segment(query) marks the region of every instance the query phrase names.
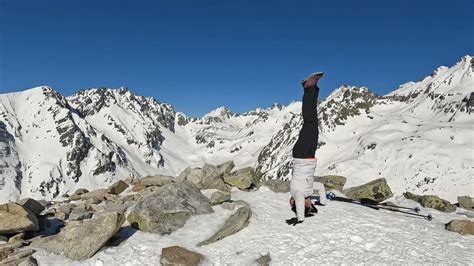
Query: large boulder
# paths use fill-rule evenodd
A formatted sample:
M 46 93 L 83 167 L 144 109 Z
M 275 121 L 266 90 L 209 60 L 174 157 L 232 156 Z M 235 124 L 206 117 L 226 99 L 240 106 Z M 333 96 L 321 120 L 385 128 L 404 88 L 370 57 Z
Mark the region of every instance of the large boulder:
M 117 181 L 109 187 L 108 192 L 109 194 L 118 195 L 127 189 L 129 186 L 127 183 L 121 180 L 119 180 Z
M 290 183 L 291 182 L 277 179 L 271 179 L 266 181 L 265 181 L 263 185 L 268 187 L 268 188 L 274 192 L 279 193 L 286 193 L 290 192 Z
M 439 198 L 438 196 L 432 195 L 418 195 L 408 192 L 404 193 L 403 192 L 404 197 L 418 202 L 424 207 L 431 208 L 444 212 L 453 212 L 456 210 L 456 206 L 452 204 L 448 201 L 444 199 Z
M 240 189 L 250 189 L 254 187 L 258 187 L 260 183 L 261 175 L 258 170 L 257 172 L 253 167 L 247 167 L 235 171 L 228 174 L 224 175 L 224 182 L 232 186 L 236 187 Z
M 89 192 L 88 190 L 83 188 L 80 188 L 76 190 L 69 198 L 69 199 L 75 201 L 73 200 L 78 200 L 82 198 L 80 197 L 84 194 Z
M 343 192 L 342 191 L 344 186 L 347 180 L 347 178 L 343 176 L 333 175 L 329 175 L 325 176 L 316 176 L 314 177 L 314 181 L 324 184 L 326 190 L 335 190 Z
M 37 238 L 32 240 L 31 247 L 41 248 L 60 255 L 63 255 L 75 260 L 84 260 L 91 257 L 101 248 L 102 248 L 109 239 L 116 234 L 121 227 L 125 219 L 123 215 L 118 213 L 108 213 L 89 220 L 74 222 L 67 224 L 58 234 L 42 238 Z
M 132 226 L 142 231 L 163 234 L 168 234 L 182 227 L 192 215 L 213 213 L 210 200 L 202 194 L 198 188 L 193 183 L 186 181 L 177 181 L 165 185 L 159 188 L 153 193 L 144 197 L 137 203 L 128 216 L 128 220 Z
M 39 230 L 39 223 L 37 218 L 31 211 L 24 207 L 16 203 L 8 203 L 0 205 L 0 234 L 12 234 L 29 231 L 35 231 Z
M 230 200 L 231 198 L 231 194 L 228 192 L 216 191 L 212 193 L 211 198 L 211 204 L 213 205 L 217 205 Z
M 200 264 L 204 260 L 204 256 L 200 254 L 186 249 L 182 247 L 176 246 L 170 246 L 172 247 L 163 248 L 162 250 L 160 262 L 164 265 L 177 265 L 196 266 Z
M 186 180 L 191 182 L 195 184 L 199 189 L 217 189 L 223 191 L 229 191 L 229 188 L 226 184 L 223 179 L 225 175 L 229 174 L 232 169 L 233 169 L 234 165 L 233 160 L 220 165 L 214 166 L 209 164 L 205 164 L 202 168 L 198 167 L 194 168 L 186 168 L 177 178 L 177 180 L 182 181 Z
M 35 216 L 39 215 L 41 212 L 45 210 L 45 207 L 39 202 L 33 199 L 29 198 L 24 198 L 26 199 L 20 199 L 22 200 L 18 201 L 18 204 L 21 205 L 32 212 Z
M 458 202 L 459 206 L 460 207 L 465 209 L 472 210 L 474 209 L 474 198 L 472 198 L 468 196 L 459 196 L 461 197 L 457 197 Z
M 465 235 L 463 234 L 467 234 L 474 235 L 474 222 L 473 222 L 469 220 L 453 220 L 451 221 L 445 225 L 446 230 L 447 230 L 459 233 Z
M 238 232 L 244 228 L 249 224 L 249 220 L 252 212 L 250 206 L 245 206 L 240 207 L 236 212 L 227 219 L 222 227 L 213 235 L 208 239 L 199 243 L 197 247 L 210 244 L 218 241 L 226 237 L 234 234 Z
M 342 191 L 348 197 L 353 199 L 357 199 L 366 198 L 374 200 L 380 202 L 391 197 L 393 195 L 391 190 L 387 183 L 386 178 L 380 178 L 360 186 L 348 188 Z
M 98 201 L 102 201 L 105 200 L 107 195 L 111 195 L 107 192 L 110 190 L 106 189 L 99 189 L 85 193 L 80 196 L 80 199 L 84 200 L 93 199 Z
M 138 181 L 137 185 L 139 184 L 145 187 L 155 186 L 159 186 L 160 187 L 172 182 L 173 182 L 174 178 L 170 176 L 162 175 L 157 175 L 155 176 L 147 176 L 143 178 Z

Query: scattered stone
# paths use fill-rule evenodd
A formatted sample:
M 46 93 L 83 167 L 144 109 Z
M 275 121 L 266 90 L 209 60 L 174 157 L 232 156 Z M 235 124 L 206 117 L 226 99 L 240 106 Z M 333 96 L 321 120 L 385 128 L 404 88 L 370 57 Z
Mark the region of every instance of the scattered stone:
M 15 236 L 9 238 L 8 241 L 8 243 L 14 243 L 18 242 L 22 243 L 24 240 L 25 233 L 21 233 L 14 235 Z
M 186 249 L 182 247 L 176 246 L 170 246 L 172 247 L 163 248 L 162 250 L 160 262 L 164 265 L 180 265 L 193 266 L 198 265 L 204 260 L 204 256 L 200 254 Z
M 259 185 L 261 176 L 254 168 L 250 167 L 246 167 L 235 171 L 230 173 L 226 175 L 224 175 L 224 182 L 232 186 L 236 187 L 240 189 L 251 189 L 252 187 L 256 187 Z
M 290 192 L 290 186 L 289 181 L 287 181 L 276 179 L 271 179 L 264 182 L 264 185 L 274 192 L 279 193 L 286 193 Z
M 187 180 L 195 184 L 199 189 L 215 189 L 223 191 L 230 191 L 230 188 L 226 184 L 223 179 L 224 176 L 229 174 L 232 169 L 233 169 L 234 165 L 233 160 L 220 165 L 214 166 L 209 164 L 205 164 L 201 169 L 200 167 L 192 168 L 188 167 L 175 179 L 181 181 Z
M 211 198 L 211 204 L 213 205 L 217 205 L 224 202 L 229 201 L 231 198 L 231 194 L 228 192 L 216 191 L 212 193 Z
M 233 203 L 229 202 L 225 202 L 220 205 L 220 206 L 225 209 L 230 210 L 234 210 L 235 206 Z
M 138 183 L 139 184 L 141 184 L 146 187 L 155 186 L 156 186 L 160 187 L 172 182 L 173 182 L 174 178 L 170 176 L 161 175 L 157 175 L 155 176 L 148 176 L 141 179 Z
M 404 197 L 418 202 L 424 207 L 429 208 L 433 208 L 440 211 L 445 212 L 453 212 L 456 210 L 456 206 L 455 206 L 448 201 L 440 198 L 438 196 L 432 195 L 424 195 L 422 196 L 418 195 L 408 192 L 404 193 L 403 192 Z
M 30 211 L 24 207 L 16 203 L 8 203 L 0 205 L 0 234 L 12 234 L 29 231 L 35 231 L 39 230 L 39 223 L 37 217 Z
M 29 256 L 27 257 L 15 262 L 14 263 L 12 266 L 14 265 L 17 266 L 37 266 L 38 264 L 37 260 L 31 256 Z
M 347 180 L 347 178 L 343 176 L 333 175 L 329 175 L 325 176 L 318 176 L 314 177 L 314 181 L 324 184 L 326 190 L 335 190 L 343 192 L 342 191 L 344 186 Z
M 271 258 L 269 253 L 265 254 L 267 255 L 260 255 L 262 256 L 254 261 L 257 262 L 259 266 L 269 266 L 270 264 Z
M 198 247 L 216 242 L 226 237 L 234 234 L 238 232 L 244 228 L 249 224 L 249 220 L 251 216 L 251 210 L 249 206 L 243 206 L 238 209 L 235 213 L 228 218 L 222 228 L 220 229 L 213 235 L 208 239 L 202 242 L 197 245 Z
M 128 184 L 121 180 L 119 180 L 117 181 L 109 187 L 108 192 L 109 194 L 118 195 L 127 189 L 129 186 Z
M 474 235 L 474 222 L 473 222 L 469 220 L 453 220 L 451 221 L 445 225 L 446 230 L 447 230 L 459 233 L 463 235 L 467 234 Z
M 86 209 L 93 212 L 101 212 L 105 210 L 106 208 L 103 206 L 96 204 L 92 204 Z
M 69 215 L 70 214 L 65 213 L 60 211 L 60 212 L 55 213 L 54 216 L 56 218 L 62 221 L 66 221 L 68 219 Z
M 34 239 L 31 244 L 32 247 L 41 248 L 60 255 L 63 255 L 75 260 L 84 260 L 93 256 L 111 237 L 117 233 L 125 220 L 123 215 L 118 213 L 109 213 L 93 219 L 76 222 L 67 224 L 58 234 L 42 238 Z
M 69 218 L 69 220 L 72 221 L 78 221 L 91 218 L 93 213 L 83 208 L 76 208 L 70 213 Z
M 20 250 L 9 254 L 8 257 L 2 260 L 1 259 L 2 266 L 3 264 L 8 265 L 18 265 L 26 258 L 34 254 L 35 250 L 31 249 L 27 249 L 23 250 Z
M 1 261 L 9 256 L 9 254 L 13 253 L 14 250 L 23 246 L 23 243 L 19 242 L 14 242 L 16 243 L 12 243 L 0 244 L 0 261 Z
M 80 188 L 76 190 L 69 198 L 71 200 L 78 200 L 82 198 L 80 197 L 84 194 L 85 194 L 89 192 L 87 189 Z
M 474 198 L 472 198 L 468 196 L 459 196 L 461 197 L 457 197 L 458 202 L 459 206 L 460 207 L 465 209 L 472 210 L 474 209 Z
M 380 202 L 389 198 L 393 195 L 391 190 L 387 183 L 386 178 L 380 178 L 363 185 L 355 187 L 353 187 L 343 190 L 343 193 L 348 197 L 354 199 L 368 198 L 376 201 Z
M 19 201 L 18 200 L 18 204 L 21 205 L 32 212 L 35 216 L 39 215 L 41 212 L 45 210 L 45 207 L 39 202 L 33 199 L 29 198 L 26 198 Z
M 132 187 L 132 192 L 139 192 L 146 188 L 146 186 L 139 182 L 138 183 L 133 186 L 135 187 Z
M 157 189 L 155 193 L 146 196 L 137 203 L 128 216 L 128 220 L 132 226 L 142 231 L 163 234 L 168 234 L 182 227 L 191 216 L 191 215 L 212 213 L 211 203 L 209 199 L 203 195 L 197 187 L 193 183 L 186 181 L 179 181 L 167 184 Z

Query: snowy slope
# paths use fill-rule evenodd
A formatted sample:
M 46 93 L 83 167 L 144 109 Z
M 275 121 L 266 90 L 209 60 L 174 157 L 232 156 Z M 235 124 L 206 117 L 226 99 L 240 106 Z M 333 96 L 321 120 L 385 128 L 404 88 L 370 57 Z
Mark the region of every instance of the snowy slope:
M 307 218 L 303 224 L 292 226 L 286 225 L 285 220 L 295 216 L 288 207 L 289 193 L 284 194 L 274 193 L 264 186 L 258 191 L 252 192 L 234 191 L 231 198 L 245 200 L 250 204 L 253 212 L 248 226 L 236 234 L 212 244 L 197 248 L 196 244 L 212 235 L 233 212 L 214 205 L 214 213 L 206 215 L 193 216 L 184 227 L 169 235 L 160 236 L 135 230 L 130 227 L 126 234 L 130 236 L 122 245 L 106 247 L 91 258 L 82 262 L 73 261 L 64 257 L 41 251 L 33 254 L 41 265 L 159 265 L 162 248 L 178 245 L 203 254 L 206 258 L 203 265 L 258 265 L 253 261 L 263 255 L 270 254 L 272 265 L 364 264 L 370 265 L 389 264 L 455 264 L 470 265 L 474 264 L 474 236 L 464 236 L 444 229 L 444 224 L 453 219 L 470 219 L 455 213 L 440 213 L 434 210 L 421 208 L 421 213 L 426 214 L 430 212 L 434 217 L 434 221 L 428 221 L 422 218 L 340 202 L 329 202 L 327 206 L 318 207 L 319 212 L 313 217 Z M 420 205 L 410 200 L 399 198 L 393 202 L 413 207 Z
M 80 187 L 92 189 L 132 175 L 166 174 L 176 175 L 188 166 L 198 166 L 204 163 L 218 164 L 233 159 L 237 168 L 248 166 L 258 167 L 266 178 L 278 178 L 287 179 L 291 177 L 291 151 L 302 125 L 301 102 L 294 102 L 286 106 L 275 104 L 269 108 L 261 108 L 245 113 L 235 113 L 222 106 L 200 118 L 192 118 L 174 110 L 172 106 L 149 97 L 137 96 L 126 88 L 113 89 L 103 88 L 83 90 L 67 98 L 48 87 L 39 87 L 18 93 L 0 94 L 0 202 L 27 196 L 52 198 Z M 462 100 L 474 90 L 473 57 L 467 56 L 451 67 L 441 67 L 419 82 L 408 82 L 386 96 L 376 96 L 368 88 L 345 85 L 338 88 L 319 104 L 320 135 L 317 174 L 340 174 L 348 177 L 347 187 L 361 184 L 380 177 L 385 177 L 395 193 L 399 194 L 407 190 L 417 193 L 437 194 L 454 202 L 459 195 L 474 195 L 474 165 L 473 120 L 472 107 L 466 107 Z

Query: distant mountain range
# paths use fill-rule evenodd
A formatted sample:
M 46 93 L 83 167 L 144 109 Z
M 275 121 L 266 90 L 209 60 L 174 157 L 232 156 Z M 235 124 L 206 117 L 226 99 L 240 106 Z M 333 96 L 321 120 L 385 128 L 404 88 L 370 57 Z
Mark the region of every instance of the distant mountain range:
M 237 114 L 222 106 L 200 118 L 192 118 L 174 110 L 170 104 L 162 103 L 150 97 L 139 96 L 124 87 L 117 89 L 99 88 L 82 90 L 67 98 L 49 87 L 43 86 L 20 92 L 0 94 L 0 202 L 30 196 L 37 198 L 53 198 L 81 187 L 92 189 L 126 177 L 159 174 L 175 175 L 188 166 L 199 166 L 204 163 L 217 164 L 233 159 L 237 167 L 252 166 L 260 169 L 265 178 L 291 178 L 291 151 L 302 125 L 301 102 L 294 102 L 286 106 L 275 104 L 269 108 Z M 409 191 L 426 194 L 436 194 L 451 200 L 460 195 L 474 195 L 474 107 L 462 101 L 474 91 L 473 57 L 465 56 L 453 67 L 441 67 L 420 81 L 406 83 L 387 95 L 379 96 L 371 92 L 368 88 L 345 85 L 338 88 L 319 104 L 320 136 L 317 175 L 334 174 L 348 176 L 347 187 L 361 184 L 384 176 L 395 193 Z

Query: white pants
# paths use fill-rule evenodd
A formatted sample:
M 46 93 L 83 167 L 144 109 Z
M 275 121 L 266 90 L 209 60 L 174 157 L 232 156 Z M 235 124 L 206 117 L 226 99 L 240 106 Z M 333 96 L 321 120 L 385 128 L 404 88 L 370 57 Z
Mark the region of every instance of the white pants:
M 293 175 L 292 179 L 290 183 L 290 195 L 294 198 L 296 207 L 297 219 L 302 222 L 305 218 L 305 198 L 313 195 L 314 189 L 318 190 L 320 197 L 320 202 L 325 205 L 326 201 L 326 194 L 325 189 L 323 184 L 319 182 L 314 182 L 314 175 L 317 163 L 317 159 L 305 159 L 293 158 Z

